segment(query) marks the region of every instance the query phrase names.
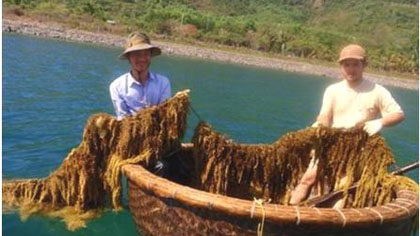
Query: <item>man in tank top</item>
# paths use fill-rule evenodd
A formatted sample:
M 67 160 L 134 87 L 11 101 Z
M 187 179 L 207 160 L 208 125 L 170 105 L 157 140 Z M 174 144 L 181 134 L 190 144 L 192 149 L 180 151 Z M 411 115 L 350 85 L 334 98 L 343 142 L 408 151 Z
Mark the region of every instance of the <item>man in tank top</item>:
M 342 128 L 349 128 L 360 125 L 370 136 L 379 133 L 383 128 L 395 125 L 403 121 L 405 117 L 401 108 L 396 102 L 389 91 L 382 86 L 374 83 L 363 78 L 363 72 L 367 65 L 367 60 L 365 50 L 359 45 L 352 44 L 343 48 L 338 61 L 340 65 L 340 69 L 343 80 L 337 83 L 331 85 L 325 90 L 321 110 L 313 126 L 317 126 L 321 125 L 329 127 Z M 313 158 L 312 160 L 298 185 L 292 193 L 290 204 L 298 204 L 308 196 L 312 187 L 315 182 L 317 170 L 317 163 Z M 341 208 L 345 203 L 339 201 L 335 206 Z M 346 182 L 345 178 L 340 182 Z
M 169 80 L 164 76 L 150 71 L 149 69 L 152 57 L 162 54 L 160 48 L 151 44 L 148 36 L 143 33 L 133 33 L 128 36 L 124 52 L 118 57 L 121 59 L 127 59 L 131 66 L 130 71 L 122 75 L 113 81 L 110 86 L 110 93 L 112 102 L 117 116 L 119 120 L 126 116 L 131 115 L 143 109 L 153 105 L 157 105 L 163 102 L 167 99 L 171 97 L 171 88 Z

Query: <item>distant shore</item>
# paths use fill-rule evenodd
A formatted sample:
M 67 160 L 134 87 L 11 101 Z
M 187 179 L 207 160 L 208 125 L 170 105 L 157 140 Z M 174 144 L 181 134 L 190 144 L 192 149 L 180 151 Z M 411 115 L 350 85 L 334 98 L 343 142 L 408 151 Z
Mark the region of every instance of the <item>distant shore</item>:
M 314 75 L 330 77 L 338 80 L 340 77 L 339 70 L 325 66 L 308 64 L 308 63 L 258 56 L 253 55 L 199 47 L 158 41 L 154 40 L 153 43 L 161 47 L 164 54 L 170 54 L 208 59 L 258 67 L 276 69 L 292 72 L 296 72 Z M 95 33 L 72 29 L 68 29 L 58 24 L 39 22 L 29 20 L 17 19 L 3 19 L 2 31 L 8 33 L 14 33 L 66 40 L 98 44 L 119 47 L 123 47 L 126 38 L 120 36 L 101 33 Z M 419 90 L 419 81 L 366 73 L 364 78 L 386 86 L 392 86 L 415 90 Z

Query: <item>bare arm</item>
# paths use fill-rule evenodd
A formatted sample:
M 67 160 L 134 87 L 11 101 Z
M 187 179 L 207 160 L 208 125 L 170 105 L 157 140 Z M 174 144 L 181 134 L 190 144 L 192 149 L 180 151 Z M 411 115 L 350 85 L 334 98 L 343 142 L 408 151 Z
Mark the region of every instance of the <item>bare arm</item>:
M 401 122 L 405 119 L 404 113 L 400 106 L 399 105 L 392 96 L 390 92 L 381 86 L 379 90 L 380 97 L 379 101 L 379 107 L 382 117 L 381 121 L 383 126 L 383 127 L 387 127 L 395 125 Z
M 325 92 L 324 92 L 321 110 L 318 116 L 314 125 L 316 126 L 320 125 L 330 127 L 332 124 L 332 119 L 333 101 L 331 89 L 327 88 Z
M 404 119 L 404 113 L 402 112 L 395 112 L 393 113 L 387 114 L 387 115 L 380 119 L 369 121 L 365 123 L 363 129 L 371 136 L 378 133 L 384 127 L 395 125 L 403 121 Z
M 403 112 L 395 112 L 397 113 L 393 113 L 389 114 L 381 119 L 383 126 L 383 127 L 387 127 L 395 125 L 401 122 L 405 119 L 405 116 Z
M 320 125 L 324 126 L 329 127 L 332 125 L 332 117 L 330 115 L 326 114 L 320 114 L 317 118 L 316 122 Z

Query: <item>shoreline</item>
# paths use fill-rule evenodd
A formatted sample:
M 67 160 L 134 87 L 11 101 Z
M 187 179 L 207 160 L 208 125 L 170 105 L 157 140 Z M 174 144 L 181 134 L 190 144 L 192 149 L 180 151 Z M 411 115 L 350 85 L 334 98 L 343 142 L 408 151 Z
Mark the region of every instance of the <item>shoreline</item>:
M 212 49 L 194 46 L 159 41 L 153 39 L 153 43 L 161 48 L 163 53 L 169 55 L 175 55 L 191 57 L 231 63 L 286 71 L 333 78 L 338 81 L 340 77 L 339 69 L 318 65 L 314 65 L 302 62 L 253 55 L 236 52 L 230 52 L 218 49 Z M 91 32 L 73 29 L 68 29 L 58 24 L 38 22 L 31 20 L 27 20 L 3 19 L 2 32 L 11 33 L 15 33 L 40 37 L 104 45 L 123 48 L 125 41 L 125 37 L 109 34 Z M 419 90 L 419 81 L 375 74 L 365 73 L 364 77 L 369 80 L 385 86 L 390 86 L 414 90 Z

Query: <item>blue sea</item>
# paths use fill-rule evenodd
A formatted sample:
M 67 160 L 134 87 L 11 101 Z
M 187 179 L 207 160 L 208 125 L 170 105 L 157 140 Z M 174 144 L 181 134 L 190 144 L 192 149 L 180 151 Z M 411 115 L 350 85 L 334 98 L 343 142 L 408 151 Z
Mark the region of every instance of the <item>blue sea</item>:
M 99 112 L 114 114 L 109 95 L 108 87 L 112 80 L 129 70 L 128 62 L 117 59 L 121 49 L 8 34 L 3 34 L 3 101 L 2 123 L 3 129 L 2 171 L 4 179 L 45 177 L 59 166 L 70 150 L 80 143 L 84 126 L 88 117 Z M 306 75 L 192 58 L 162 55 L 152 61 L 152 70 L 170 78 L 173 93 L 187 88 L 191 90 L 192 105 L 201 118 L 213 125 L 214 130 L 227 134 L 237 142 L 248 143 L 272 143 L 286 133 L 307 127 L 313 123 L 320 109 L 323 92 L 328 85 L 336 81 L 332 79 Z M 88 222 L 88 227 L 74 232 L 67 231 L 64 223 L 59 220 L 38 216 L 31 217 L 23 223 L 16 213 L 2 214 L 3 235 L 17 236 L 34 235 L 87 235 L 91 236 L 124 235 L 137 235 L 133 221 L 128 210 L 117 213 L 108 210 L 103 217 Z M 405 111 L 406 119 L 403 123 L 383 131 L 383 135 L 396 157 L 398 167 L 419 160 L 419 104 L 418 91 L 387 87 Z M 184 141 L 189 141 L 198 119 L 191 113 L 189 117 L 187 134 Z M 412 171 L 407 175 L 418 181 L 418 171 Z

